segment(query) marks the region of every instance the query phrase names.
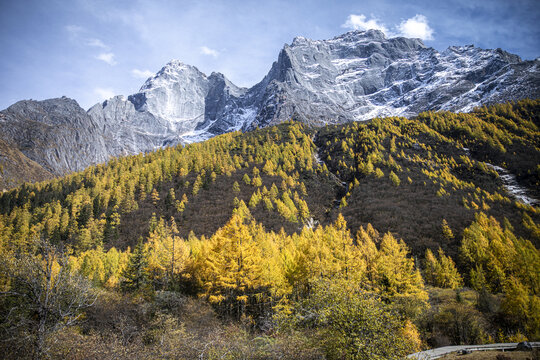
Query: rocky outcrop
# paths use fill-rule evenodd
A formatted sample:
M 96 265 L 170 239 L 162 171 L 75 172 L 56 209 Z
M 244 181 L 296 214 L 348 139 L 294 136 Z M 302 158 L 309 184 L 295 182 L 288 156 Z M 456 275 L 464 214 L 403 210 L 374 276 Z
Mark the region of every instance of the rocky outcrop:
M 41 101 L 27 100 L 18 102 L 0 113 L 0 138 L 30 159 L 42 166 L 48 172 L 55 175 L 61 175 L 74 171 L 81 170 L 90 165 L 105 162 L 113 154 L 108 150 L 112 144 L 103 135 L 101 130 L 93 119 L 72 99 L 64 97 Z

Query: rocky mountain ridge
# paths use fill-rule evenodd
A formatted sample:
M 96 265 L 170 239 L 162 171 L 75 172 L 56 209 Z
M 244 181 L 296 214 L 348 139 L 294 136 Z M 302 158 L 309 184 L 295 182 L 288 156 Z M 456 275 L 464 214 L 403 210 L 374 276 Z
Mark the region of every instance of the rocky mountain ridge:
M 248 89 L 237 87 L 221 73 L 204 74 L 195 67 L 173 60 L 145 82 L 138 93 L 126 97 L 117 96 L 92 107 L 86 112 L 73 100 L 67 98 L 18 102 L 0 113 L 1 138 L 54 175 L 80 170 L 92 164 L 103 162 L 112 156 L 145 152 L 165 146 L 204 140 L 222 133 L 239 130 L 243 131 L 275 124 L 291 118 L 315 125 L 334 124 L 386 116 L 412 116 L 427 110 L 470 111 L 476 106 L 530 97 L 537 98 L 540 94 L 540 60 L 523 61 L 517 56 L 499 49 L 485 50 L 471 46 L 450 47 L 441 53 L 424 45 L 420 39 L 388 38 L 379 30 L 349 32 L 328 40 L 314 40 L 298 37 L 284 47 L 268 73 L 259 83 Z
M 421 40 L 398 37 L 389 39 L 379 30 L 349 32 L 329 40 L 312 40 L 297 36 L 290 45 L 285 45 L 269 72 L 261 82 L 248 89 L 237 87 L 219 73 L 213 73 L 208 77 L 193 67 L 176 60 L 170 62 L 152 78 L 148 79 L 137 94 L 96 105 L 88 113 L 93 117 L 108 121 L 120 117 L 129 119 L 139 127 L 142 123 L 146 133 L 169 134 L 164 144 L 198 141 L 229 131 L 251 129 L 281 122 L 292 117 L 305 122 L 319 125 L 367 120 L 383 116 L 413 116 L 426 110 L 470 111 L 476 106 L 536 96 L 540 93 L 540 60 L 523 61 L 517 56 L 499 49 L 485 50 L 472 46 L 450 47 L 442 53 L 425 46 Z M 120 101 L 131 102 L 138 114 L 123 113 L 125 107 L 116 105 Z M 150 115 L 162 125 L 138 120 Z
M 74 171 L 83 169 L 89 165 L 107 161 L 113 153 L 109 150 L 114 147 L 114 142 L 105 136 L 94 120 L 81 108 L 75 100 L 65 97 L 55 99 L 50 99 L 42 101 L 26 100 L 17 103 L 0 112 L 0 140 L 4 141 L 6 145 L 23 154 L 26 162 L 30 159 L 40 165 L 43 171 L 53 175 L 59 175 Z M 12 166 L 13 169 L 22 164 L 21 157 L 12 157 L 6 156 L 0 164 Z

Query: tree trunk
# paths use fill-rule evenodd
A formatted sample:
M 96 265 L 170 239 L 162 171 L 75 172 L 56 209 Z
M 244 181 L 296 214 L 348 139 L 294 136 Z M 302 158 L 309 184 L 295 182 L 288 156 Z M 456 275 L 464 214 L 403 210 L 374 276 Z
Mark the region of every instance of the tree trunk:
M 45 354 L 45 320 L 43 317 L 40 321 L 38 329 L 36 336 L 34 347 L 34 359 L 37 360 L 41 360 Z

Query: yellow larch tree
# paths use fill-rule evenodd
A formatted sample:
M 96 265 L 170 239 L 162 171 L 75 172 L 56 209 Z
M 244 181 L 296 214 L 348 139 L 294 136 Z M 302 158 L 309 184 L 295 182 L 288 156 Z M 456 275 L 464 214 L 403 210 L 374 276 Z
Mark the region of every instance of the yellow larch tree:
M 246 313 L 246 308 L 263 300 L 266 291 L 271 285 L 265 281 L 263 274 L 263 265 L 264 261 L 261 250 L 250 231 L 249 226 L 245 223 L 247 220 L 246 211 L 249 212 L 243 203 L 242 211 L 235 211 L 230 221 L 216 232 L 203 247 L 199 253 L 203 258 L 198 261 L 197 276 L 203 291 L 201 295 L 205 297 L 212 303 L 221 307 L 223 311 L 231 315 L 241 316 Z
M 406 245 L 402 240 L 397 241 L 391 233 L 387 233 L 383 237 L 376 262 L 377 274 L 378 279 L 377 284 L 379 291 L 383 294 L 391 298 L 397 296 L 412 296 L 417 299 L 422 300 L 427 300 L 428 296 L 424 289 L 424 283 L 419 271 L 415 267 L 414 260 L 407 255 L 409 251 Z

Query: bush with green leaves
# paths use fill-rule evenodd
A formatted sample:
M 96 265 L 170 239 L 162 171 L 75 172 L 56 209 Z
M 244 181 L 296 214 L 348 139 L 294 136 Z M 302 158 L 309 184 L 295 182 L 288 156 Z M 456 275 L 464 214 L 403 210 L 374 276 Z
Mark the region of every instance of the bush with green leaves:
M 287 329 L 314 328 L 321 345 L 329 359 L 400 359 L 416 350 L 418 344 L 417 333 L 413 325 L 397 313 L 392 306 L 385 303 L 376 296 L 361 289 L 351 281 L 331 279 L 318 281 L 314 284 L 310 296 L 294 304 L 287 314 L 282 313 L 277 316 L 282 330 Z M 410 331 L 411 326 L 414 330 Z

